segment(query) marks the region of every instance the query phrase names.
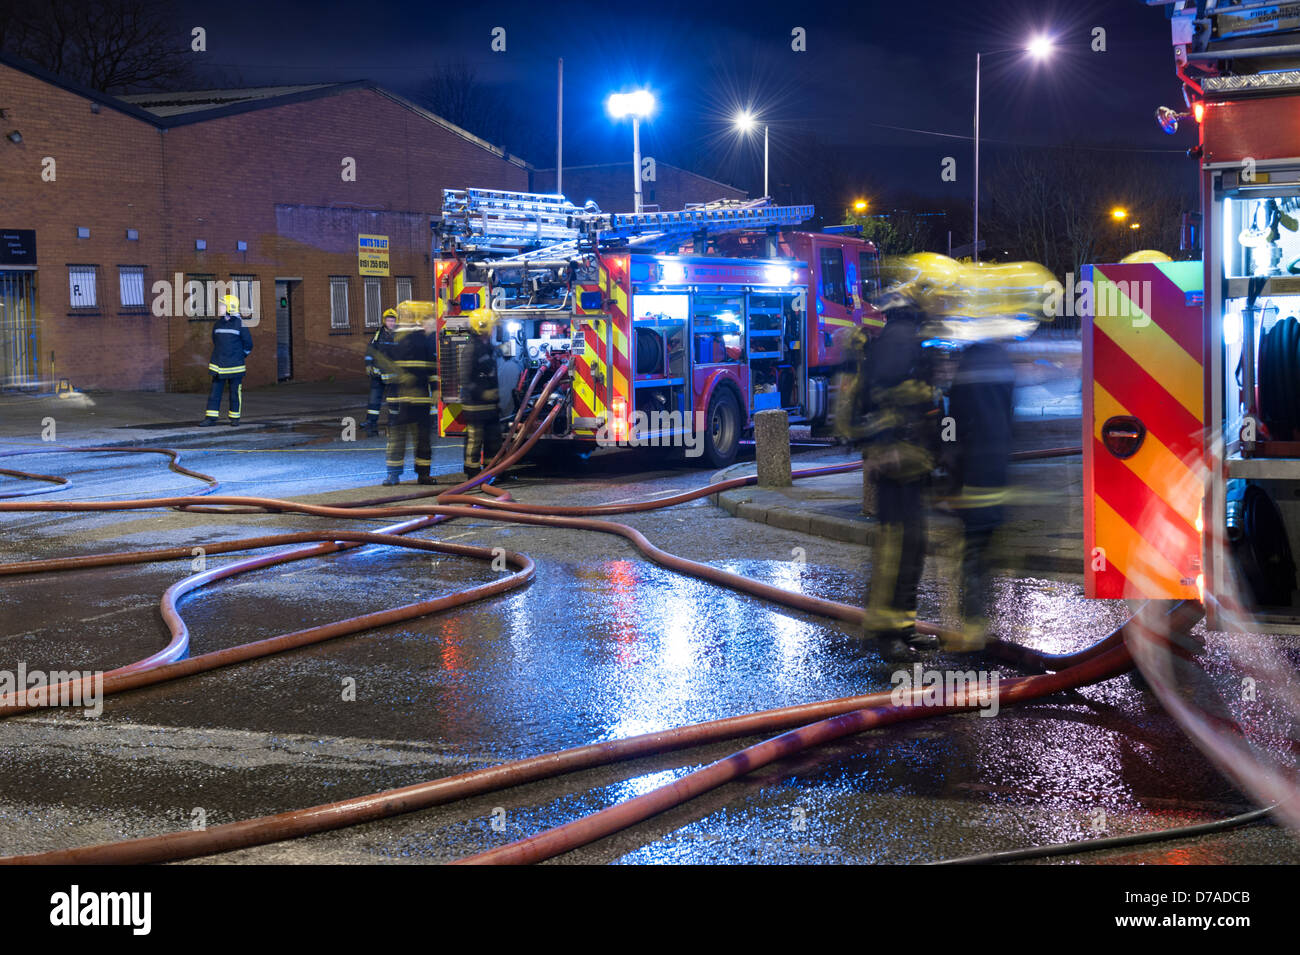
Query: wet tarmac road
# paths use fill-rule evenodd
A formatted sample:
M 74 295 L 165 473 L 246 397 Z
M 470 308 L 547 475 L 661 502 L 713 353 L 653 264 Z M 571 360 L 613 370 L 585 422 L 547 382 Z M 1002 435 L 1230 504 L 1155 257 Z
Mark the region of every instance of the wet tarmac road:
M 56 710 L 0 722 L 0 853 L 30 852 L 219 823 L 331 801 L 575 745 L 757 710 L 888 688 L 890 672 L 844 627 L 666 571 L 611 535 L 462 519 L 424 533 L 433 538 L 521 550 L 538 562 L 535 582 L 517 592 L 458 610 L 111 698 L 98 720 Z M 1252 807 L 1192 746 L 1153 698 L 1124 678 L 997 715 L 936 718 L 856 736 L 775 764 L 662 816 L 562 858 L 559 862 L 909 862 L 1205 821 Z M 743 740 L 598 769 L 359 827 L 206 859 L 200 862 L 439 862 L 498 845 L 650 789 L 753 741 Z M 195 654 L 459 589 L 497 576 L 485 562 L 383 548 L 367 549 L 238 577 L 190 596 L 181 603 Z M 0 580 L 0 669 L 108 668 L 145 656 L 167 641 L 156 603 L 164 588 L 192 572 L 189 560 Z M 786 588 L 860 604 L 866 572 L 862 548 L 736 520 L 706 500 L 623 518 L 660 547 Z M 344 445 L 308 431 L 214 437 L 228 446 L 189 449 L 183 463 L 222 478 L 224 491 L 321 500 L 376 496 L 382 465 L 378 443 Z M 207 542 L 322 526 L 376 529 L 381 521 L 331 522 L 286 515 L 222 516 L 151 511 L 93 515 L 2 515 L 0 561 Z M 1085 646 L 1125 619 L 1125 607 L 1082 600 L 1078 579 L 999 580 L 998 623 L 1028 643 L 1057 652 Z M 529 471 L 506 485 L 519 500 L 571 504 L 641 499 L 699 486 L 709 474 L 624 453 L 598 456 L 567 479 Z M 72 476 L 76 487 L 41 499 L 117 498 L 187 492 L 200 486 L 145 455 L 53 455 L 27 458 L 28 468 Z M 1291 836 L 1267 826 L 1198 839 L 1075 857 L 1079 861 L 1296 862 L 1300 854 Z M 952 620 L 942 574 L 930 567 L 922 595 L 921 616 Z M 460 445 L 451 443 L 436 452 L 435 469 L 452 470 Z M 239 558 L 208 556 L 210 568 Z

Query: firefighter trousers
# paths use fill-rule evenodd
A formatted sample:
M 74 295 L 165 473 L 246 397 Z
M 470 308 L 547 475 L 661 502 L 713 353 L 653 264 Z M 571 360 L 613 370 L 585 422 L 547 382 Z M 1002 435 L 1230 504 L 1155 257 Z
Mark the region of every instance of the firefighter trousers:
M 389 470 L 400 473 L 404 468 L 406 453 L 408 429 L 414 429 L 416 434 L 415 459 L 415 471 L 418 476 L 426 476 L 430 473 L 431 461 L 431 419 L 426 410 L 413 421 L 401 421 L 389 424 L 386 457 L 386 464 Z
M 489 419 L 467 423 L 464 456 L 464 467 L 467 474 L 472 477 L 494 458 L 501 448 L 502 436 L 498 419 L 494 416 Z
M 868 633 L 880 635 L 898 634 L 906 636 L 914 630 L 917 612 L 917 594 L 925 556 L 925 532 L 921 480 L 898 481 L 878 475 L 874 479 L 877 498 L 877 522 L 871 554 L 871 575 L 864 627 Z
M 389 391 L 387 383 L 377 376 L 372 376 L 370 380 L 370 390 L 367 408 L 367 426 L 374 426 L 378 424 L 381 410 Z M 390 406 L 389 421 L 391 426 L 394 415 L 393 411 Z
M 961 559 L 962 613 L 964 621 L 981 623 L 987 620 L 988 612 L 989 570 L 989 550 L 994 533 L 1002 521 L 1002 507 L 979 507 L 965 509 L 960 512 L 964 527 L 962 561 Z
M 242 397 L 242 384 L 243 374 L 227 378 L 223 378 L 213 375 L 211 389 L 205 413 L 208 419 L 219 419 L 223 393 L 229 385 L 228 417 L 233 421 L 238 421 L 241 415 Z

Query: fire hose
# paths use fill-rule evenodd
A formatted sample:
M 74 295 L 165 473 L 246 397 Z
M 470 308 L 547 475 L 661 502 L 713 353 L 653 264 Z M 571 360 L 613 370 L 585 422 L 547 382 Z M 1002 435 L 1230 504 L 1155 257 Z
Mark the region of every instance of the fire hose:
M 560 404 L 524 439 L 562 373 L 555 375 L 521 429 L 522 404 L 497 462 L 472 482 L 437 494 L 434 505 L 379 506 L 370 501 L 324 507 L 270 498 L 235 496 L 189 496 L 107 502 L 47 502 L 0 504 L 0 511 L 98 511 L 210 505 L 338 518 L 412 518 L 379 531 L 273 535 L 212 545 L 207 552 L 220 553 L 313 541 L 316 546 L 247 560 L 180 580 L 163 596 L 163 614 L 173 638 L 164 650 L 104 675 L 103 693 L 121 692 L 469 603 L 526 584 L 535 571 L 527 556 L 506 553 L 514 574 L 453 594 L 183 660 L 189 636 L 175 602 L 195 588 L 252 570 L 368 544 L 386 544 L 484 558 L 491 550 L 398 536 L 459 516 L 589 530 L 621 535 L 652 560 L 664 566 L 800 610 L 856 624 L 862 619 L 862 608 L 786 591 L 665 552 L 627 525 L 579 515 L 637 512 L 671 505 L 755 482 L 755 478 L 737 478 L 659 501 L 576 509 L 523 504 L 492 488 L 496 501 L 465 494 L 521 459 L 552 424 Z M 537 861 L 601 837 L 792 752 L 852 733 L 900 721 L 973 708 L 977 704 L 959 693 L 939 706 L 894 705 L 888 692 L 767 711 L 567 750 L 363 797 L 210 828 L 0 860 L 7 862 L 148 862 L 189 857 L 266 843 L 364 822 L 620 760 L 816 722 L 751 747 L 638 799 L 466 861 Z M 1008 679 L 998 692 L 1005 706 L 1114 676 L 1132 665 L 1123 641 L 1137 616 L 1102 641 L 1076 654 L 1053 656 L 995 643 L 991 648 L 1023 665 L 1055 673 Z M 0 575 L 154 561 L 190 554 L 187 548 L 168 549 L 0 565 Z M 1183 630 L 1200 617 L 1197 604 L 1178 604 L 1164 622 Z M 24 706 L 0 697 L 0 716 L 31 710 L 68 686 L 47 688 L 46 699 Z M 799 478 L 860 468 L 855 464 L 796 471 Z M 923 624 L 917 628 L 942 634 L 939 628 Z

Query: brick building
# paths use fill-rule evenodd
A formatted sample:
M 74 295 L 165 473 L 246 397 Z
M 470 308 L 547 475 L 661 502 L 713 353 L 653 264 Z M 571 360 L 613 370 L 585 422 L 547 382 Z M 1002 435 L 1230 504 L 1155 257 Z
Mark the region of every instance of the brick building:
M 680 210 L 693 203 L 701 203 L 722 199 L 746 199 L 749 195 L 743 190 L 658 161 L 655 165 L 655 180 L 642 182 L 642 202 L 650 210 Z M 605 212 L 633 212 L 633 186 L 632 165 L 631 161 L 622 163 L 564 166 L 562 184 L 565 195 L 579 205 L 593 199 Z M 555 169 L 536 169 L 533 178 L 535 191 L 553 193 L 555 185 Z
M 24 386 L 65 378 L 77 387 L 140 390 L 192 390 L 206 386 L 213 282 L 236 282 L 255 344 L 248 363 L 247 385 L 361 375 L 363 349 L 383 310 L 404 297 L 430 298 L 430 222 L 440 212 L 442 189 L 470 185 L 526 191 L 531 184 L 528 164 L 370 82 L 114 98 L 67 83 L 30 64 L 0 56 L 0 384 Z

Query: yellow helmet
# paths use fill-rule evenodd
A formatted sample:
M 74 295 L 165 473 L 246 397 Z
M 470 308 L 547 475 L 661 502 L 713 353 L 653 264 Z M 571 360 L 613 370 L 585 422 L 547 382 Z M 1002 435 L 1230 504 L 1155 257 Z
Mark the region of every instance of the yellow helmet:
M 478 308 L 469 313 L 467 317 L 471 331 L 477 335 L 483 335 L 492 331 L 496 323 L 496 314 L 489 308 Z
M 432 321 L 436 313 L 435 303 L 427 301 L 407 300 L 399 303 L 395 310 L 398 318 L 399 324 L 405 326 L 413 326 Z
M 1157 250 L 1138 250 L 1120 260 L 1120 264 L 1132 264 L 1168 262 L 1172 261 L 1171 257 L 1164 253 Z
M 391 317 L 397 320 L 398 316 L 398 311 L 394 308 L 389 308 L 384 311 L 382 317 L 385 319 Z
M 240 312 L 240 304 L 237 296 L 233 295 L 225 295 L 222 300 L 226 310 L 226 315 L 238 316 Z

